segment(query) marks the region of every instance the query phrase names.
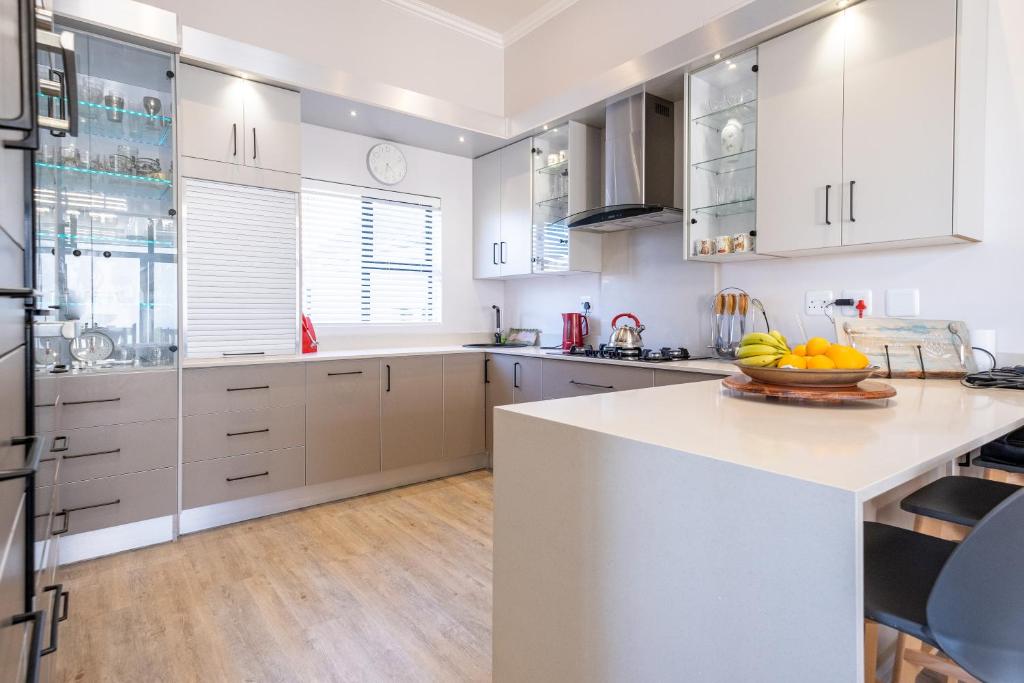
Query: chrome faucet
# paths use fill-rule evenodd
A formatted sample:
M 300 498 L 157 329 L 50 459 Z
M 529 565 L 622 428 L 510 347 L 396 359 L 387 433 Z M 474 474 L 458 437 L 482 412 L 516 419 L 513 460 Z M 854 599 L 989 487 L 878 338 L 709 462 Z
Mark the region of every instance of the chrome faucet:
M 501 311 L 500 307 L 496 305 L 492 305 L 492 308 L 495 312 L 495 323 L 494 344 L 502 344 L 501 321 Z

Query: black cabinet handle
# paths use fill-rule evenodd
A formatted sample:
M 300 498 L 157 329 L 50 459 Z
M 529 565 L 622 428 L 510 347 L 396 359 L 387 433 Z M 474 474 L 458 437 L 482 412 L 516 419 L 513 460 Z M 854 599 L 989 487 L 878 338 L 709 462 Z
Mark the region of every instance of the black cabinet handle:
M 75 401 L 66 401 L 60 403 L 64 406 L 80 405 L 104 403 L 118 402 L 122 399 L 119 397 L 114 398 Z
M 389 364 L 386 364 L 386 392 L 391 392 L 391 368 Z
M 850 222 L 856 222 L 854 215 L 854 191 L 855 181 L 851 180 L 850 183 Z
M 363 374 L 363 371 L 359 370 L 357 371 L 335 372 L 331 372 L 327 373 L 327 377 L 334 376 L 341 376 L 358 375 Z
M 69 447 L 69 438 L 65 435 L 56 436 L 52 441 L 49 452 L 54 453 L 67 451 Z M 58 446 L 58 442 L 61 442 L 61 446 Z
M 825 187 L 825 225 L 831 225 L 830 216 L 829 204 L 830 198 L 830 194 L 832 186 L 828 183 Z
M 78 458 L 95 456 L 120 453 L 122 449 L 118 448 L 116 449 L 94 452 L 83 453 L 79 454 L 65 455 L 63 459 L 74 459 Z
M 253 153 L 252 157 L 254 161 L 257 157 L 257 136 L 255 126 L 253 129 Z
M 51 529 L 51 536 L 59 536 L 65 534 L 69 531 L 69 514 L 63 510 L 54 514 L 55 517 L 60 516 L 63 518 L 63 526 L 59 529 Z
M 519 385 L 519 372 L 521 365 L 519 362 L 515 362 L 513 368 L 513 387 L 516 389 L 522 388 Z
M 25 445 L 30 446 L 27 451 L 23 467 L 4 470 L 0 470 L 0 482 L 20 478 L 28 477 L 34 475 L 41 459 L 45 439 L 37 436 L 30 436 L 26 437 L 16 437 L 11 440 L 12 445 Z
M 26 675 L 26 683 L 37 683 L 38 679 L 42 641 L 42 630 L 44 626 L 44 613 L 41 610 L 17 615 L 12 618 L 12 624 L 18 624 L 32 621 L 32 627 L 29 657 Z
M 492 245 L 492 262 L 494 265 L 498 265 L 498 261 L 497 252 L 498 243 L 494 242 Z
M 570 380 L 570 384 L 586 387 L 606 389 L 614 389 L 614 385 L 602 385 L 584 382 L 580 382 L 575 380 Z
M 262 433 L 267 433 L 271 430 L 268 428 L 260 429 L 245 431 L 230 433 L 226 433 L 226 437 L 230 437 Z
M 237 156 L 237 123 L 232 123 L 232 132 L 233 152 L 233 156 Z
M 259 386 L 241 387 L 231 388 L 227 388 L 226 391 L 230 392 L 241 391 L 258 390 L 262 390 L 269 389 L 271 385 L 261 385 Z
M 18 116 L 7 119 L 0 119 L 0 128 L 27 131 L 32 131 L 35 121 L 35 115 L 32 104 L 36 101 L 34 82 L 33 59 L 35 52 L 35 12 L 33 0 L 22 0 L 18 3 L 19 37 L 19 46 L 18 65 L 21 84 L 20 110 Z
M 35 289 L 27 288 L 0 288 L 0 298 L 22 298 L 29 299 L 36 295 Z
M 59 643 L 59 622 L 63 620 L 58 616 L 58 609 L 64 593 L 63 589 L 63 585 L 58 583 L 44 587 L 44 592 L 54 592 L 52 605 L 50 613 L 50 635 L 49 646 L 40 651 L 41 656 L 45 656 L 53 653 L 57 651 Z
M 269 471 L 265 471 L 260 473 L 240 476 L 236 477 L 226 477 L 225 482 L 231 482 L 265 476 L 269 476 Z
M 492 360 L 489 358 L 484 358 L 484 384 L 490 384 L 489 375 L 489 364 Z
M 223 352 L 222 355 L 224 357 L 249 356 L 261 355 L 265 355 L 265 351 L 255 351 L 251 352 Z
M 506 255 L 506 251 L 507 243 L 503 241 L 500 244 L 500 260 L 501 264 L 507 264 Z

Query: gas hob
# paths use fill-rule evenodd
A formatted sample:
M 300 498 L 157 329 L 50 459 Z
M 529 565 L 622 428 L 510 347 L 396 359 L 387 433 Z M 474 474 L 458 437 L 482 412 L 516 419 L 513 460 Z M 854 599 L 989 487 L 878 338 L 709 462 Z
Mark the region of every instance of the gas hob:
M 589 345 L 581 347 L 575 346 L 568 350 L 564 350 L 554 355 L 577 356 L 614 360 L 633 361 L 641 363 L 655 363 L 688 360 L 692 358 L 685 347 L 663 347 L 659 349 L 641 348 L 628 348 L 612 347 L 602 343 L 597 349 Z

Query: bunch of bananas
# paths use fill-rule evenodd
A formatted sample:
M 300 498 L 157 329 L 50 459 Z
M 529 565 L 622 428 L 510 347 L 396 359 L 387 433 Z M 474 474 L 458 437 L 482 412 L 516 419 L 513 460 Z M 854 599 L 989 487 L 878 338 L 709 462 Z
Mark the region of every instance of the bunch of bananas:
M 740 343 L 737 355 L 739 364 L 747 366 L 758 367 L 775 366 L 782 357 L 791 353 L 787 340 L 778 330 L 773 330 L 768 333 L 750 333 L 744 336 Z

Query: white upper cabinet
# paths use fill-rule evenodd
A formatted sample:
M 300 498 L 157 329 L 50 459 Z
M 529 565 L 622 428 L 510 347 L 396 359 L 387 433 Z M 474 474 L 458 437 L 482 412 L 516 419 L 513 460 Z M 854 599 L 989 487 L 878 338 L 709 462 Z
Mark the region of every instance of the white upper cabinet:
M 975 148 L 984 145 L 984 100 L 972 83 L 984 82 L 985 2 L 971 0 L 868 0 L 763 44 L 759 49 L 758 251 L 789 256 L 839 249 L 872 249 L 981 239 L 980 191 L 985 159 Z
M 220 162 L 240 164 L 244 156 L 242 80 L 225 74 L 182 64 L 178 73 L 178 87 L 181 123 L 179 137 L 180 154 L 186 156 Z
M 760 252 L 782 252 L 812 248 L 840 246 L 842 234 L 840 198 L 843 174 L 843 107 L 844 17 L 839 13 L 759 46 L 759 153 L 757 162 L 758 248 Z
M 953 234 L 954 103 L 956 56 L 956 0 L 871 0 L 846 9 L 845 91 L 843 129 L 844 218 L 842 228 L 844 246 L 935 237 Z
M 295 174 L 300 173 L 300 95 L 295 92 L 188 65 L 182 65 L 179 74 L 180 114 L 182 119 L 180 147 L 182 156 L 252 168 Z M 243 180 L 234 174 L 220 179 L 235 181 Z
M 475 278 L 493 278 L 501 275 L 498 251 L 501 239 L 501 203 L 500 199 L 501 179 L 500 152 L 495 152 L 475 159 L 473 163 L 474 274 Z
M 500 196 L 501 218 L 501 232 L 498 253 L 502 276 L 525 275 L 531 273 L 532 245 L 532 158 L 533 140 L 528 138 L 500 150 L 501 185 Z
M 244 82 L 245 164 L 264 169 L 296 173 L 300 173 L 300 150 L 301 144 L 300 121 L 300 95 L 295 92 L 251 81 Z

